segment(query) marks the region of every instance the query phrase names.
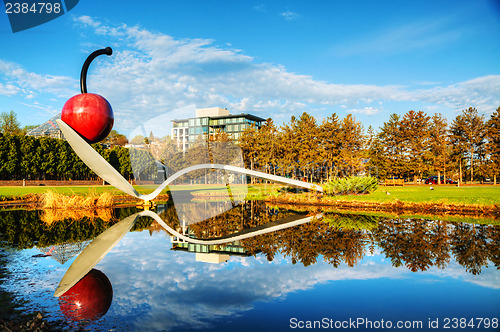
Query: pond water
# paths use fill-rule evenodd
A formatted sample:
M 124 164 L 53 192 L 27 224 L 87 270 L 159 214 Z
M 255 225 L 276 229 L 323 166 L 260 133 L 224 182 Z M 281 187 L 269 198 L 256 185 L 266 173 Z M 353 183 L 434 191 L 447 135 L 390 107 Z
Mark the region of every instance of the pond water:
M 376 330 L 393 329 L 426 330 L 499 331 L 500 305 L 500 227 L 491 223 L 379 216 L 357 213 L 299 210 L 295 208 L 270 206 L 258 201 L 244 202 L 236 206 L 216 201 L 193 201 L 174 205 L 160 205 L 154 212 L 141 212 L 135 208 L 97 211 L 88 216 L 71 216 L 39 211 L 0 211 L 0 231 L 5 259 L 4 266 L 9 273 L 0 286 L 5 291 L 13 293 L 24 309 L 44 312 L 50 321 L 64 321 L 68 330 L 79 328 L 100 331 L 283 331 L 314 328 Z M 64 276 L 63 288 L 72 286 L 90 269 L 95 280 L 92 304 L 81 294 L 68 295 L 73 288 L 59 297 L 53 296 Z

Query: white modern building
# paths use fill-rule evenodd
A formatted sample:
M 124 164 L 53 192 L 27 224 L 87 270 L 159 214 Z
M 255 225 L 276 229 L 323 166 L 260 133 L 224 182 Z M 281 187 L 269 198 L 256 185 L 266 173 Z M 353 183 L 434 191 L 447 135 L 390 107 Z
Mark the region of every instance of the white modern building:
M 171 135 L 172 139 L 176 142 L 178 148 L 185 152 L 191 143 L 195 142 L 200 135 L 209 135 L 218 132 L 226 132 L 233 140 L 238 141 L 242 133 L 249 127 L 253 126 L 260 128 L 265 119 L 249 114 L 232 114 L 225 108 L 214 107 L 206 108 L 196 109 L 196 117 L 184 119 L 180 119 L 172 120 L 173 124 Z

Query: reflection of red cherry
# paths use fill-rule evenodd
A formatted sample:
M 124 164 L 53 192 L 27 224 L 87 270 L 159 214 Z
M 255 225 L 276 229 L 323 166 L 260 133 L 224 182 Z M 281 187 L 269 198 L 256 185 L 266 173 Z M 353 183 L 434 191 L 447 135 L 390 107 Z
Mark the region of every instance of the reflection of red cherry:
M 66 317 L 76 321 L 85 320 L 97 320 L 106 314 L 111 304 L 113 295 L 112 285 L 104 273 L 93 268 L 88 274 L 59 298 L 59 305 L 61 310 Z
M 80 80 L 81 94 L 74 96 L 67 101 L 62 109 L 61 120 L 70 126 L 90 143 L 95 143 L 101 141 L 108 135 L 112 128 L 114 120 L 113 112 L 111 106 L 107 100 L 100 95 L 87 93 L 86 79 L 88 68 L 93 59 L 102 54 L 112 55 L 112 49 L 108 46 L 107 48 L 95 51 L 88 56 L 82 68 Z

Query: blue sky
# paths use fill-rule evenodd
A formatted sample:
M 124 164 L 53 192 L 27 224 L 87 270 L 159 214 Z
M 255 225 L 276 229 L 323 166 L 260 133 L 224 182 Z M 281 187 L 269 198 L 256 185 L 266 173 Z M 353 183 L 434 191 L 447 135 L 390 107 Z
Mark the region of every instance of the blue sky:
M 442 113 L 451 121 L 463 108 L 474 107 L 487 116 L 500 105 L 500 6 L 499 0 L 456 1 L 261 1 L 111 1 L 80 0 L 79 4 L 67 14 L 43 25 L 13 34 L 5 12 L 0 15 L 0 112 L 15 110 L 22 125 L 42 123 L 59 112 L 67 99 L 79 92 L 79 74 L 86 56 L 96 49 L 111 46 L 115 53 L 110 57 L 100 56 L 89 69 L 88 90 L 102 95 L 109 100 L 115 113 L 115 129 L 127 133 L 141 121 L 194 103 L 198 107 L 226 107 L 233 113 L 248 112 L 265 118 L 272 117 L 278 125 L 289 121 L 291 116 L 307 111 L 320 120 L 336 112 L 341 118 L 350 112 L 367 127 L 372 124 L 376 129 L 394 113 L 403 114 L 410 110 L 421 110 L 429 114 Z

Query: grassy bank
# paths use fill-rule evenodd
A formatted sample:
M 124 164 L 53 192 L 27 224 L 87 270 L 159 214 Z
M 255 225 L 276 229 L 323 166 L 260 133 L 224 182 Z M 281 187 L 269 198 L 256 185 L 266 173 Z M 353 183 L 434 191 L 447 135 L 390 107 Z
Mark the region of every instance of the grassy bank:
M 454 204 L 470 205 L 491 206 L 500 204 L 500 185 L 495 186 L 491 185 L 461 186 L 449 185 L 433 186 L 434 190 L 430 190 L 430 186 L 425 185 L 419 186 L 389 187 L 382 186 L 372 193 L 364 195 L 339 195 L 322 198 L 326 201 L 367 202 L 392 203 L 390 202 L 425 203 Z M 280 186 L 258 185 L 250 186 L 249 195 L 256 199 L 268 198 L 270 196 L 277 198 L 287 196 L 277 191 Z M 306 194 L 295 195 L 299 200 L 301 197 L 304 202 L 308 199 L 310 195 Z M 289 192 L 293 193 L 294 189 Z
M 416 186 L 394 187 L 380 187 L 374 192 L 367 195 L 345 196 L 335 196 L 335 199 L 341 200 L 352 201 L 387 202 L 398 200 L 402 202 L 423 203 L 461 204 L 470 205 L 481 205 L 486 206 L 491 205 L 500 204 L 500 186 L 487 185 L 465 186 L 458 187 L 455 185 L 450 185 L 432 186 L 434 190 L 430 190 L 431 186 L 425 185 Z
M 106 192 L 116 195 L 125 195 L 124 193 L 110 185 L 103 186 L 26 186 L 25 187 L 19 186 L 0 186 L 0 198 L 9 199 L 16 197 L 22 197 L 31 194 L 42 194 L 50 191 L 65 195 L 88 195 L 93 193 L 100 194 Z M 215 190 L 225 190 L 225 187 L 220 185 L 196 185 L 188 186 L 182 185 L 180 186 L 171 186 L 162 191 L 162 195 L 166 193 L 170 190 L 177 191 L 185 191 L 194 192 L 203 191 L 212 192 Z M 159 185 L 150 185 L 146 186 L 133 186 L 140 193 L 149 193 L 156 189 Z
M 26 187 L 18 186 L 2 186 L 0 189 L 0 197 L 9 198 L 16 197 L 20 197 L 31 194 L 42 194 L 48 191 L 52 191 L 60 194 L 69 195 L 88 195 L 92 192 L 99 193 L 108 192 L 112 194 L 120 194 L 120 191 L 111 186 L 24 186 Z
M 430 190 L 430 186 L 426 185 L 415 186 L 393 187 L 382 186 L 372 193 L 365 195 L 341 195 L 323 198 L 323 200 L 341 201 L 390 203 L 395 201 L 410 203 L 428 203 L 451 204 L 489 206 L 500 205 L 500 185 L 487 185 L 465 186 L 458 187 L 454 185 L 433 186 L 434 190 Z M 123 193 L 111 186 L 64 186 L 58 187 L 54 186 L 48 187 L 0 187 L 0 198 L 7 199 L 33 194 L 42 194 L 50 190 L 57 193 L 68 195 L 89 195 L 93 193 L 99 194 L 104 192 L 108 192 L 114 195 L 123 195 Z M 254 199 L 260 199 L 284 196 L 280 191 L 281 185 L 258 184 L 247 186 L 247 198 Z M 172 186 L 163 191 L 164 194 L 169 190 L 180 192 L 184 191 L 198 195 L 216 196 L 220 193 L 226 192 L 226 187 L 219 185 L 194 185 L 192 186 Z M 135 188 L 142 193 L 151 192 L 157 186 L 143 186 Z M 232 190 L 237 192 L 246 188 L 242 186 L 232 186 Z M 303 200 L 308 200 L 305 194 Z

